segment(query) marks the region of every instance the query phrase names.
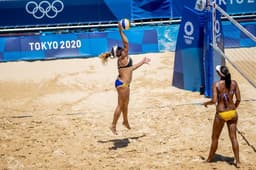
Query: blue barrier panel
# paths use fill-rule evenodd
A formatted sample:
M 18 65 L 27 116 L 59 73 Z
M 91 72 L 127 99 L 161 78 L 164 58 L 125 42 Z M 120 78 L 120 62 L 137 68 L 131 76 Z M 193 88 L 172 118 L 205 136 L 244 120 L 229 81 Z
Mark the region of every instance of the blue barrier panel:
M 26 26 L 32 26 L 39 25 L 41 26 L 65 24 L 77 24 L 81 23 L 102 22 L 118 21 L 122 18 L 131 18 L 131 9 L 130 0 L 123 0 L 119 1 L 109 0 L 52 0 L 43 0 L 45 1 L 37 0 L 13 0 L 11 1 L 0 1 L 0 16 L 4 16 L 4 19 L 0 19 L 0 27 Z M 122 8 L 120 11 L 120 7 Z
M 132 19 L 134 20 L 139 19 L 143 19 L 166 18 L 172 18 L 171 13 L 171 1 L 169 0 L 133 0 L 132 3 Z
M 158 33 L 158 39 L 159 49 L 161 52 L 170 51 L 175 51 L 177 38 L 178 36 L 179 29 L 180 25 L 178 24 L 173 24 L 175 25 L 159 26 L 156 28 Z
M 8 61 L 27 60 L 50 59 L 64 58 L 85 57 L 93 57 L 98 55 L 103 52 L 109 51 L 113 45 L 123 45 L 118 31 L 114 29 L 113 31 L 97 32 L 74 33 L 72 34 L 55 34 L 43 35 L 27 36 L 5 37 L 0 37 L 0 61 Z M 159 52 L 158 44 L 157 30 L 150 28 L 148 29 L 132 29 L 125 31 L 125 33 L 129 40 L 129 50 L 130 54 L 134 54 L 150 52 Z
M 105 51 L 110 50 L 112 46 L 117 44 L 122 45 L 119 34 L 116 28 L 110 28 L 103 31 L 86 32 L 63 34 L 54 34 L 50 32 L 39 35 L 9 36 L 0 36 L 0 62 L 3 61 L 32 60 L 77 57 L 94 57 Z M 178 35 L 180 27 L 180 24 L 173 24 L 169 25 L 161 25 L 132 27 L 124 32 L 129 39 L 130 47 L 130 54 L 136 54 L 152 52 L 156 52 L 175 51 L 177 42 L 179 40 Z M 224 43 L 225 48 L 255 47 L 256 43 L 245 35 L 237 28 L 229 22 L 223 22 L 223 32 L 225 44 Z M 246 22 L 241 24 L 254 35 L 256 35 L 256 22 Z M 204 56 L 207 55 L 205 51 Z M 210 30 L 206 30 L 207 33 Z
M 184 8 L 182 19 L 180 26 L 177 42 L 175 54 L 174 70 L 173 77 L 173 85 L 179 88 L 194 91 L 199 91 L 202 84 L 202 72 L 203 38 L 203 12 L 199 12 L 195 10 L 188 8 Z
M 71 0 L 18 0 L 5 0 L 0 2 L 0 15 L 2 18 L 0 21 L 0 27 L 2 28 L 32 26 L 50 26 L 76 24 L 101 23 L 115 22 L 123 18 L 127 18 L 132 20 L 151 19 L 166 19 L 181 18 L 184 6 L 194 9 L 197 0 Z M 217 4 L 224 8 L 229 14 L 241 14 L 256 13 L 256 0 L 217 0 Z
M 217 4 L 223 8 L 228 14 L 242 14 L 255 13 L 256 11 L 256 0 L 216 0 Z
M 234 48 L 245 47 L 249 47 L 256 46 L 256 42 L 255 42 L 247 36 L 242 32 L 235 26 L 230 22 L 229 21 L 225 21 L 224 23 L 223 21 L 223 33 L 225 37 L 225 47 L 228 48 Z M 244 23 L 240 23 L 242 26 L 255 36 L 256 36 L 256 23 L 254 22 L 246 22 Z
M 196 2 L 196 0 L 172 0 L 172 14 L 173 18 L 178 18 L 182 17 L 182 13 L 185 6 L 191 9 L 194 9 Z
M 244 14 L 255 13 L 256 11 L 256 0 L 216 0 L 216 3 L 222 8 L 229 14 Z M 192 9 L 194 9 L 196 2 L 196 0 L 172 0 L 172 14 L 173 18 L 178 18 L 182 16 L 182 9 L 186 6 Z M 204 0 L 206 1 L 208 0 Z

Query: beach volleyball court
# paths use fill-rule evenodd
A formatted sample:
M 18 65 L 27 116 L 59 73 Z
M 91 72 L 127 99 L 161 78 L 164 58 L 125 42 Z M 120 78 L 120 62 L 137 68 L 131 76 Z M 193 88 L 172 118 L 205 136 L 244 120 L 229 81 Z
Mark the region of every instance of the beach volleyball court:
M 105 66 L 101 64 L 99 58 L 58 60 L 27 62 L 12 62 L 0 64 L 0 92 L 1 96 L 0 119 L 0 143 L 1 147 L 0 160 L 1 169 L 132 169 L 236 169 L 230 164 L 233 160 L 233 155 L 231 145 L 226 128 L 224 128 L 220 138 L 216 159 L 213 163 L 202 163 L 208 155 L 211 139 L 211 132 L 215 109 L 214 105 L 207 108 L 197 104 L 208 100 L 197 92 L 186 91 L 171 86 L 174 56 L 173 52 L 153 53 L 132 56 L 135 62 L 146 56 L 150 57 L 152 61 L 150 65 L 145 65 L 134 72 L 129 107 L 129 118 L 132 129 L 128 130 L 122 126 L 122 118 L 117 125 L 118 135 L 113 135 L 109 129 L 117 100 L 114 82 L 117 75 L 116 61 L 112 60 Z M 238 129 L 242 133 L 237 135 L 240 146 L 240 155 L 243 169 L 255 169 L 256 126 L 255 122 L 256 116 L 255 89 L 231 64 L 227 62 L 233 78 L 238 81 L 243 101 L 238 109 L 239 117 Z M 228 52 L 234 52 L 241 49 L 229 49 Z

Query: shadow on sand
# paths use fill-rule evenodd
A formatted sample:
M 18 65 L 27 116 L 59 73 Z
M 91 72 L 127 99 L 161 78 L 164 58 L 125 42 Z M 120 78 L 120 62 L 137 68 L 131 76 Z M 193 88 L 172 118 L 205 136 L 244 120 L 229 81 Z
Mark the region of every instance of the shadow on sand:
M 212 162 L 217 162 L 221 161 L 222 162 L 226 162 L 231 165 L 234 165 L 234 158 L 233 157 L 229 157 L 218 154 L 215 154 L 214 158 Z
M 234 162 L 234 158 L 233 157 L 229 157 L 218 154 L 215 154 L 214 158 L 213 159 L 210 163 L 212 162 L 212 163 L 216 162 L 214 163 L 219 162 L 225 162 L 229 164 L 230 165 L 235 165 Z M 202 156 L 200 156 L 202 160 L 206 161 L 206 158 Z
M 113 146 L 108 149 L 111 150 L 115 150 L 126 147 L 128 146 L 130 142 L 129 140 L 138 140 L 138 139 L 146 136 L 144 133 L 143 135 L 135 137 L 131 137 L 120 139 L 104 140 L 106 141 L 101 140 L 97 142 L 102 143 L 107 143 L 112 142 L 113 144 Z

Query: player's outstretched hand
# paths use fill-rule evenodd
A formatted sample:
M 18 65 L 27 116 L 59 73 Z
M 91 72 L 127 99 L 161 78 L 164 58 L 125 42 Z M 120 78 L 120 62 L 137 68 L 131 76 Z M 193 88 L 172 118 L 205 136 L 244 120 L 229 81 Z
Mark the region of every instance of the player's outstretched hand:
M 150 58 L 144 57 L 143 62 L 143 63 L 148 64 L 150 64 L 148 63 L 152 60 Z

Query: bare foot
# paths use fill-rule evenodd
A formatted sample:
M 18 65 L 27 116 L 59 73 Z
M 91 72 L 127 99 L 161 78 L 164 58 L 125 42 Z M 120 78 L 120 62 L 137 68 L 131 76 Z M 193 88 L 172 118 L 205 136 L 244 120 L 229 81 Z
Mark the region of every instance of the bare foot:
M 202 163 L 207 164 L 212 163 L 212 160 L 203 160 Z
M 241 163 L 240 162 L 236 162 L 235 164 L 236 168 L 240 168 L 241 167 Z
M 118 135 L 117 130 L 116 132 L 116 127 L 112 126 L 111 125 L 110 130 L 111 130 L 113 134 Z
M 205 162 L 210 163 L 212 162 L 212 159 L 208 158 L 209 159 L 205 160 Z
M 131 129 L 131 128 L 128 122 L 123 122 L 123 124 L 127 129 Z

